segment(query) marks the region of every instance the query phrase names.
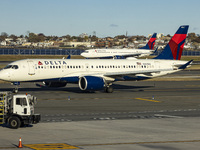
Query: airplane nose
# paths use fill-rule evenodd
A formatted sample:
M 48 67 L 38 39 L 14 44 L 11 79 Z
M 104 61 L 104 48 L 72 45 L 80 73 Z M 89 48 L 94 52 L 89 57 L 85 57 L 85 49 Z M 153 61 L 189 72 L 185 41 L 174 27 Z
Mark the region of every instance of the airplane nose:
M 10 79 L 10 73 L 7 72 L 7 73 L 3 71 L 0 71 L 0 80 L 2 80 L 9 81 Z
M 85 53 L 81 53 L 81 56 L 85 57 Z

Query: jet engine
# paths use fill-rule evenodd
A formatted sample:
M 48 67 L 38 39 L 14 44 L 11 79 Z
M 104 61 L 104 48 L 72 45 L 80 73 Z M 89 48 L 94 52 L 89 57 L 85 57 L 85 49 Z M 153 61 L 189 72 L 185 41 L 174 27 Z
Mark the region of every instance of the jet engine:
M 67 84 L 67 82 L 51 82 L 45 81 L 42 83 L 46 85 L 44 86 L 51 87 L 65 87 Z
M 84 76 L 80 78 L 79 81 L 79 88 L 82 90 L 98 90 L 103 89 L 105 82 L 104 84 L 104 79 L 100 77 L 90 76 Z

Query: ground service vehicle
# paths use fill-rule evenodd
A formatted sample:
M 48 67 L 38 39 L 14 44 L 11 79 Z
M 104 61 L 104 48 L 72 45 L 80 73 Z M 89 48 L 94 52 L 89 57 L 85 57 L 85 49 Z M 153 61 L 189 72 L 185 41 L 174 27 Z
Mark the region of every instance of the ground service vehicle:
M 8 124 L 11 128 L 16 129 L 25 125 L 34 124 L 39 122 L 40 120 L 40 114 L 34 114 L 34 106 L 36 103 L 36 97 L 32 96 L 29 94 L 14 94 L 11 92 L 7 92 L 0 92 L 0 124 L 4 124 L 4 123 Z

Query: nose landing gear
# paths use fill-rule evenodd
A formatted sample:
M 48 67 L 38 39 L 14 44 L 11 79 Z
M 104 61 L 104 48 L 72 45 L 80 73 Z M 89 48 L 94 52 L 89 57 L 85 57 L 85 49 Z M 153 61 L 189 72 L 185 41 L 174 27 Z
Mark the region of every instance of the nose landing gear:
M 13 93 L 18 93 L 18 88 L 20 84 L 20 82 L 14 82 L 10 84 L 15 85 L 15 88 L 13 89 Z

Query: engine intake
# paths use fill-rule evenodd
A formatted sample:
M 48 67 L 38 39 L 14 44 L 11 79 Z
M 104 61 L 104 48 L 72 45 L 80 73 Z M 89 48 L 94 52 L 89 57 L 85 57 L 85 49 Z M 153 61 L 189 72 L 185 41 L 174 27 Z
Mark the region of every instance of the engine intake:
M 98 90 L 103 89 L 104 85 L 104 79 L 100 77 L 90 76 L 84 76 L 80 78 L 79 81 L 79 88 L 82 90 Z

